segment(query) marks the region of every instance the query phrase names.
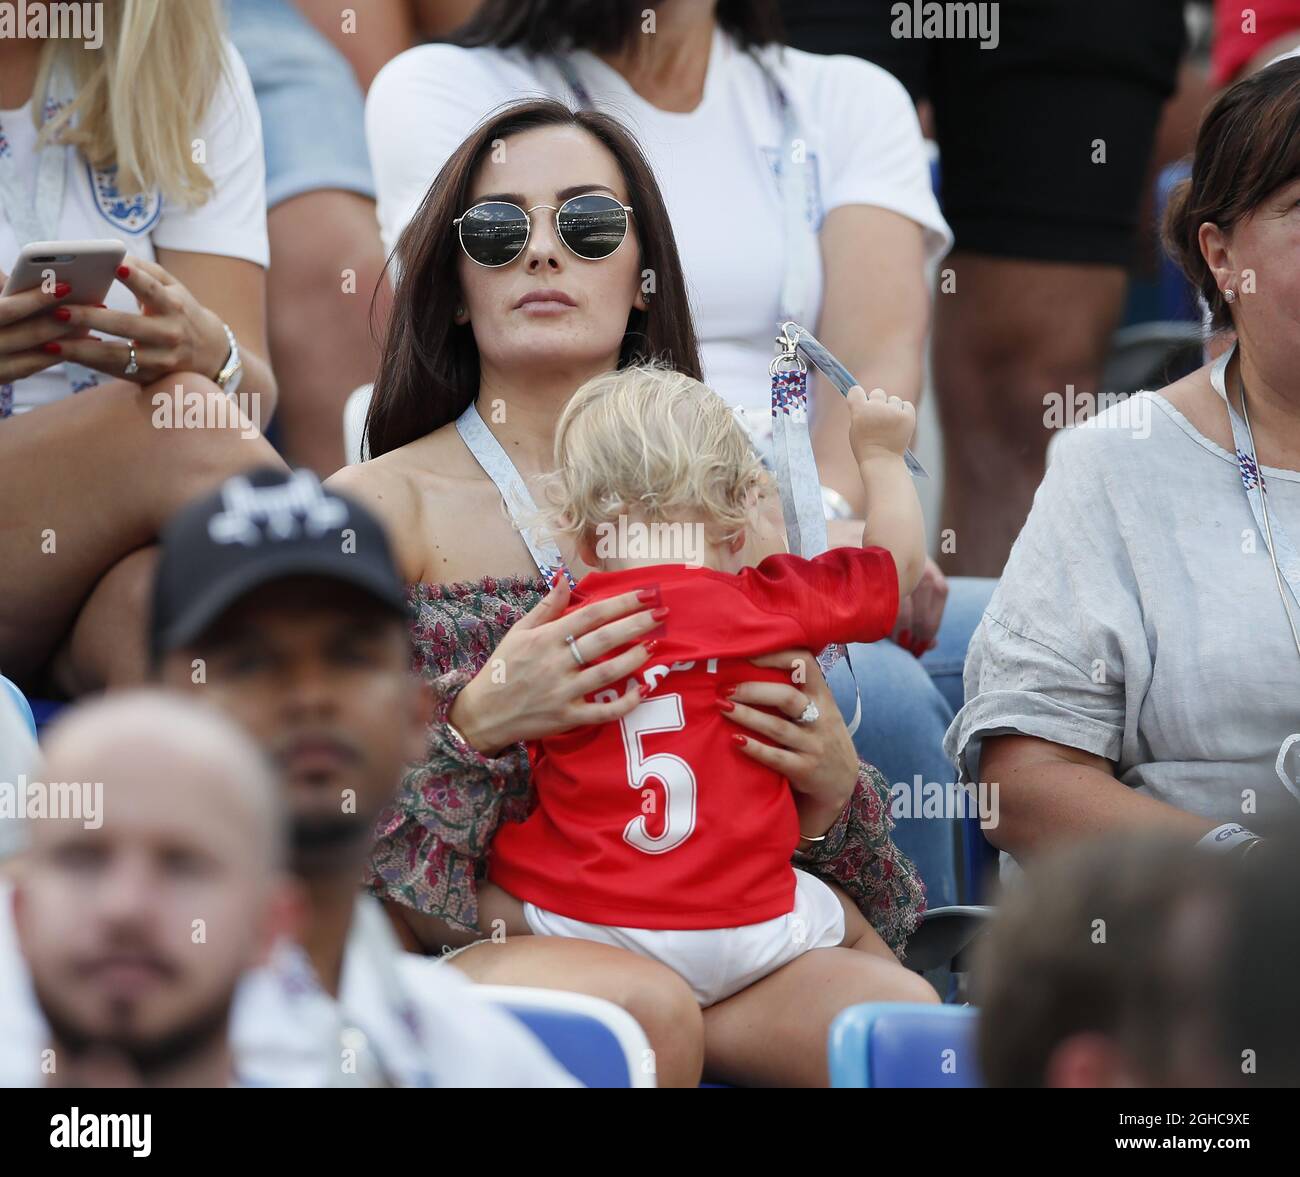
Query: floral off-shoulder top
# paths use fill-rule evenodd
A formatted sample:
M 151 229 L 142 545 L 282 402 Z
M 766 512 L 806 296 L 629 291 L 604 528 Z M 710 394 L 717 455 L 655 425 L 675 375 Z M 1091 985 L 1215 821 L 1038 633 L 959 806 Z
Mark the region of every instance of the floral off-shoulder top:
M 413 614 L 413 668 L 435 685 L 439 707 L 429 732 L 425 761 L 408 772 L 392 805 L 381 814 L 365 883 L 376 894 L 437 917 L 460 930 L 477 931 L 476 883 L 485 876 L 489 845 L 502 822 L 523 820 L 536 804 L 524 744 L 487 758 L 461 746 L 446 730 L 446 716 L 458 692 L 480 670 L 510 627 L 541 600 L 547 588 L 541 579 L 508 576 L 448 584 L 414 584 L 407 591 Z M 853 798 L 822 841 L 795 855 L 794 865 L 843 888 L 894 952 L 900 955 L 924 908 L 924 887 L 912 864 L 891 841 L 887 783 L 876 769 L 861 762 Z

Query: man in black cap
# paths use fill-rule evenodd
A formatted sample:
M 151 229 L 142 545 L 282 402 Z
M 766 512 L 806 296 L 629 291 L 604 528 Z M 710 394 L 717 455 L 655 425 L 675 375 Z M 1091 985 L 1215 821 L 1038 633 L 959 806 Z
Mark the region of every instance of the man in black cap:
M 214 495 L 185 508 L 162 533 L 150 638 L 152 656 L 162 682 L 214 703 L 248 729 L 281 771 L 290 816 L 291 865 L 307 892 L 308 917 L 299 955 L 282 953 L 277 967 L 251 985 L 235 1016 L 235 1049 L 241 1071 L 251 1082 L 414 1085 L 572 1085 L 572 1080 L 518 1023 L 476 996 L 472 985 L 446 966 L 402 952 L 378 903 L 358 894 L 362 868 L 370 850 L 375 819 L 394 794 L 407 764 L 421 756 L 430 709 L 427 689 L 410 672 L 406 595 L 381 526 L 365 509 L 323 488 L 313 473 L 266 471 L 232 478 Z

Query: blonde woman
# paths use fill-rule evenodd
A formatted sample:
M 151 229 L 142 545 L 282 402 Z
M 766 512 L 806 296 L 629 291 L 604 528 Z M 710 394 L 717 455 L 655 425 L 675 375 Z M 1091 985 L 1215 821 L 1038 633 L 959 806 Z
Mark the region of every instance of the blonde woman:
M 0 298 L 0 669 L 30 687 L 74 694 L 139 678 L 144 668 L 141 614 L 152 561 L 151 544 L 162 522 L 182 503 L 239 470 L 279 461 L 256 429 L 272 411 L 276 386 L 265 358 L 264 281 L 267 251 L 261 133 L 247 72 L 223 37 L 217 0 L 116 0 L 101 7 L 103 46 L 91 49 L 84 40 L 0 39 L 0 268 L 7 274 L 28 241 L 119 238 L 129 253 L 103 306 L 68 305 L 65 284 Z

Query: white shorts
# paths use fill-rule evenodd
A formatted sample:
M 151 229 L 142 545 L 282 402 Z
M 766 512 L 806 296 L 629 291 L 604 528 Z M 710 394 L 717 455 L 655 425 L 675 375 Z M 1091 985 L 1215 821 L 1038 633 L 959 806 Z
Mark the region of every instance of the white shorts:
M 709 1006 L 736 993 L 813 948 L 840 946 L 845 936 L 844 911 L 837 897 L 821 880 L 797 869 L 794 909 L 788 914 L 763 922 L 731 928 L 679 930 L 644 929 L 593 924 L 565 917 L 524 902 L 524 915 L 532 933 L 602 942 L 636 952 L 672 968 L 688 982 L 701 1006 Z

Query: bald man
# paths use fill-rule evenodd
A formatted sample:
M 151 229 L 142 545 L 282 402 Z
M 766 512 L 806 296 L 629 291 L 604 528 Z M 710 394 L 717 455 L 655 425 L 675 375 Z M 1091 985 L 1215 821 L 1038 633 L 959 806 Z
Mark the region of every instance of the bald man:
M 276 938 L 293 931 L 296 896 L 283 871 L 284 831 L 277 782 L 262 754 L 230 719 L 170 693 L 128 692 L 76 708 L 52 730 L 46 744 L 44 782 L 78 782 L 98 789 L 102 804 L 96 822 L 68 812 L 26 822 L 29 848 L 18 869 L 13 909 L 18 942 L 50 1034 L 37 1066 L 50 1085 L 227 1086 L 235 1079 L 227 1030 L 240 977 L 265 960 Z M 72 795 L 49 787 L 50 797 Z

